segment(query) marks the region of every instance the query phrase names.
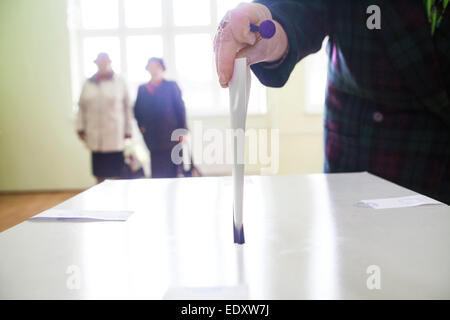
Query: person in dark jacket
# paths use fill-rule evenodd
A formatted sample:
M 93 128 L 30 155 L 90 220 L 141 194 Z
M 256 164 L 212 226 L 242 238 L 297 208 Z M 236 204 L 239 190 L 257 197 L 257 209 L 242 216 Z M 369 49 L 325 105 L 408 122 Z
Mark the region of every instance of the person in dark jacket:
M 214 43 L 219 81 L 223 87 L 227 87 L 233 71 L 233 64 L 236 57 L 246 56 L 253 71 L 264 85 L 275 87 L 283 86 L 297 63 L 305 57 L 320 50 L 323 40 L 328 36 L 327 50 L 329 62 L 324 121 L 325 143 L 325 158 L 324 171 L 328 173 L 335 172 L 367 171 L 410 189 L 450 204 L 450 6 L 448 0 L 375 0 L 371 1 L 333 0 L 263 0 L 241 5 L 230 11 L 221 22 Z M 265 20 L 270 20 L 275 24 L 276 32 L 271 39 L 262 39 L 250 31 L 249 22 L 258 25 Z
M 180 89 L 176 82 L 164 80 L 165 65 L 163 60 L 159 58 L 150 58 L 146 68 L 151 75 L 151 79 L 148 83 L 144 84 L 139 87 L 134 109 L 136 119 L 139 127 L 143 135 L 144 140 L 151 153 L 151 173 L 153 178 L 172 178 L 177 176 L 178 166 L 174 164 L 171 158 L 171 154 L 173 147 L 180 141 L 172 141 L 171 136 L 174 130 L 179 129 L 186 129 L 186 115 L 185 106 Z

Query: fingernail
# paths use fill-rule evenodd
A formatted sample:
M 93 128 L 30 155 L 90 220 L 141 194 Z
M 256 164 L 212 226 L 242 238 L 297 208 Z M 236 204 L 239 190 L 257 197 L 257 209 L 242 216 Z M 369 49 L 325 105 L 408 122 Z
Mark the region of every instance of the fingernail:
M 226 84 L 226 79 L 224 74 L 220 74 L 219 79 L 219 83 L 220 83 L 222 87 L 226 86 L 227 82 Z

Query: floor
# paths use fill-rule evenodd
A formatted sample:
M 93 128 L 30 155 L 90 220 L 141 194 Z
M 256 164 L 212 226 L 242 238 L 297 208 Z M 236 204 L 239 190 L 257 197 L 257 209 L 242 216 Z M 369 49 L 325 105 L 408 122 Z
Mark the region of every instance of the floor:
M 12 227 L 17 224 L 22 222 L 33 216 L 58 204 L 70 198 L 83 191 L 84 190 L 79 190 L 75 191 L 53 192 L 41 192 L 19 193 L 0 193 L 0 232 Z

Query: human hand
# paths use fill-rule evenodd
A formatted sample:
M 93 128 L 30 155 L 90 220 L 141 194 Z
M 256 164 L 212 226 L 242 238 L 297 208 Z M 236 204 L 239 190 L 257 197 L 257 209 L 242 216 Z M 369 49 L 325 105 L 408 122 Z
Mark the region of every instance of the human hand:
M 78 136 L 81 140 L 85 141 L 86 137 L 85 131 L 77 131 Z
M 261 62 L 271 62 L 280 59 L 286 52 L 288 48 L 288 40 L 285 32 L 281 25 L 276 21 L 272 20 L 271 14 L 267 7 L 258 3 L 242 3 L 234 9 L 229 11 L 223 19 L 219 27 L 214 40 L 214 47 L 216 66 L 220 84 L 223 88 L 227 88 L 232 76 L 234 67 L 234 60 L 238 58 L 246 57 L 248 65 L 255 64 Z M 250 24 L 260 25 L 264 20 L 271 20 L 275 25 L 276 31 L 273 37 L 269 39 L 258 39 L 256 34 L 250 31 Z

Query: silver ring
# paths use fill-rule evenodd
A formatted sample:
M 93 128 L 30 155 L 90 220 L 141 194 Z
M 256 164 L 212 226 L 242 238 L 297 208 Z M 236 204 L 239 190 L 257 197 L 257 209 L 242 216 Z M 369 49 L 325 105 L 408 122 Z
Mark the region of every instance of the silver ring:
M 229 20 L 223 19 L 220 23 L 218 27 L 218 32 L 221 33 L 230 22 Z

